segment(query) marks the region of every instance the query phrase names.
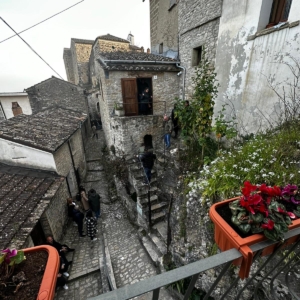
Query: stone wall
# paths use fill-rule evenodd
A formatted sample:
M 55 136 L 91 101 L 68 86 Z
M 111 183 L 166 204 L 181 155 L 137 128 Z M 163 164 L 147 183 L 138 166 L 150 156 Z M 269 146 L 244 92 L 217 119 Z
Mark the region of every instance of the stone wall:
M 175 72 L 145 72 L 139 71 L 135 72 L 129 71 L 119 71 L 109 72 L 109 78 L 106 78 L 103 69 L 99 68 L 100 93 L 99 96 L 100 110 L 103 128 L 108 146 L 115 144 L 124 151 L 131 151 L 131 146 L 134 141 L 134 146 L 139 145 L 146 133 L 158 135 L 153 137 L 154 141 L 160 138 L 159 135 L 162 135 L 161 126 L 159 120 L 163 115 L 165 111 L 170 114 L 173 107 L 174 100 L 178 95 L 178 89 L 179 79 Z M 152 78 L 153 108 L 153 113 L 159 118 L 152 116 L 120 117 L 111 118 L 115 103 L 123 103 L 121 83 L 121 78 L 139 78 Z M 158 77 L 154 80 L 154 75 Z
M 178 54 L 178 5 L 176 4 L 170 8 L 170 4 L 178 1 L 162 0 L 151 0 L 150 3 L 150 23 L 151 45 L 151 53 L 157 54 L 161 54 L 168 57 L 177 58 Z M 159 52 L 160 44 L 163 44 L 163 49 L 162 53 Z
M 71 169 L 73 169 L 71 154 L 69 149 L 68 142 L 66 142 L 53 154 L 56 166 L 56 169 L 58 174 L 63 176 L 66 177 Z
M 207 1 L 203 0 L 190 0 L 188 1 L 180 1 L 178 10 L 179 26 L 179 49 L 181 65 L 186 68 L 186 90 L 185 88 L 186 99 L 191 98 L 193 91 L 192 78 L 194 74 L 194 66 L 192 65 L 193 57 L 193 49 L 197 48 L 201 46 L 204 47 L 207 57 L 214 65 L 219 26 L 219 19 L 221 15 L 222 5 L 222 1 L 220 0 Z
M 72 53 L 71 49 L 68 48 L 64 48 L 63 57 L 65 67 L 67 78 L 68 81 L 74 84 L 75 84 L 74 69 L 73 62 Z
M 99 45 L 99 50 L 102 52 L 121 51 L 129 51 L 130 49 L 129 47 L 130 43 L 113 41 L 105 40 L 98 39 L 96 43 L 100 44 Z M 113 47 L 115 48 L 112 48 Z
M 60 185 L 60 186 L 54 197 L 51 200 L 49 204 L 47 209 L 40 220 L 42 225 L 43 230 L 46 236 L 52 234 L 55 240 L 59 240 L 61 237 L 68 222 L 67 203 L 66 199 L 70 197 L 67 186 L 66 180 Z
M 34 114 L 42 110 L 55 105 L 68 109 L 74 110 L 87 113 L 87 106 L 85 97 L 83 91 L 83 89 L 66 81 L 53 77 L 31 87 L 26 90 L 27 91 L 33 114 Z
M 92 48 L 92 44 L 82 44 L 76 43 L 75 46 L 76 59 L 78 71 L 78 78 L 76 83 L 80 86 L 84 86 L 89 84 L 90 83 L 89 78 L 89 60 Z

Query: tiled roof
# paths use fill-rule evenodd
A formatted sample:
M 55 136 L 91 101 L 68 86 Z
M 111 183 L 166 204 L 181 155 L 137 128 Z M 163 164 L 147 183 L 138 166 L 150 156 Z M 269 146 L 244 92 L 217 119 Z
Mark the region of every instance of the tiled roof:
M 124 39 L 108 34 L 100 36 L 99 35 L 96 39 L 96 40 L 98 39 L 107 40 L 119 42 L 130 43 L 128 40 Z
M 93 44 L 94 42 L 94 40 L 79 39 L 75 38 L 71 38 L 71 41 L 74 41 L 75 43 L 84 44 Z
M 139 47 L 134 45 L 129 45 L 129 49 L 134 50 L 141 50 L 142 48 L 143 47 Z
M 101 52 L 99 61 L 103 68 L 114 71 L 118 70 L 137 71 L 175 71 L 173 72 L 180 70 L 175 66 L 178 61 L 168 57 L 152 54 L 142 52 L 130 51 L 126 52 L 118 51 L 113 52 Z M 164 62 L 169 62 L 174 64 L 164 64 Z
M 5 165 L 0 163 L 0 249 L 4 249 L 10 246 L 18 248 L 22 246 L 43 213 L 64 179 L 51 172 L 42 171 Z
M 27 92 L 31 89 L 38 86 L 39 85 L 51 80 L 58 80 L 64 83 L 75 87 L 79 89 L 82 89 L 83 91 L 83 88 L 70 82 L 59 78 L 54 76 L 51 76 L 51 77 L 44 80 L 38 83 L 37 83 L 34 85 L 25 89 L 23 89 Z
M 61 107 L 53 107 L 32 115 L 26 115 L 22 114 L 8 120 L 1 122 L 0 134 L 0 138 L 6 139 L 12 141 L 49 152 L 54 152 L 79 128 L 80 122 L 85 120 L 87 116 L 79 112 L 60 108 Z
M 144 53 L 146 52 L 126 51 L 115 51 L 111 52 L 100 52 L 100 57 L 105 60 L 128 60 L 143 61 L 148 62 L 146 61 L 167 62 L 177 62 L 177 61 L 171 58 L 159 55 Z

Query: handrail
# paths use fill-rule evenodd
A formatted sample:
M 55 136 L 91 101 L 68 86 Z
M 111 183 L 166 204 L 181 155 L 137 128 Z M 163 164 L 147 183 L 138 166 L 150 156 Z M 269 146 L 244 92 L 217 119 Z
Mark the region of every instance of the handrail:
M 198 261 L 170 271 L 157 275 L 136 283 L 122 287 L 118 289 L 108 293 L 87 299 L 92 300 L 111 300 L 116 299 L 121 300 L 125 300 L 150 292 L 174 282 L 178 281 L 184 278 L 192 276 L 221 265 L 235 260 L 242 257 L 242 256 L 236 249 L 232 249 L 221 253 Z
M 236 249 L 231 249 L 220 253 L 173 270 L 154 276 L 133 284 L 125 286 L 111 292 L 87 299 L 90 300 L 127 300 L 149 292 L 153 291 L 152 299 L 157 300 L 159 295 L 160 288 L 183 279 L 191 277 L 191 281 L 183 300 L 188 300 L 200 273 L 224 265 L 223 269 L 217 274 L 219 274 L 215 281 L 212 285 L 203 300 L 207 300 L 214 290 L 216 286 L 230 267 L 233 261 L 237 259 L 242 258 L 242 254 Z M 294 267 L 297 255 L 290 255 L 300 243 L 300 228 L 296 228 L 288 231 L 284 236 L 285 240 L 291 238 L 295 239 L 292 246 L 287 252 L 273 268 L 275 270 L 278 266 L 279 270 L 272 278 L 272 282 L 278 274 L 286 268 L 288 272 L 292 271 L 290 265 Z M 257 253 L 256 258 L 260 255 L 261 251 L 273 245 L 278 245 L 275 251 L 279 251 L 284 244 L 281 244 L 275 241 L 267 240 L 251 246 L 250 247 L 252 251 Z M 270 262 L 273 260 L 271 255 L 260 268 L 247 281 L 243 286 L 253 282 L 254 277 L 259 274 L 262 269 Z M 221 299 L 228 299 L 223 297 L 224 296 L 229 294 L 240 279 L 239 277 L 232 279 L 232 284 L 227 289 Z M 269 273 L 266 273 L 263 279 L 258 279 L 256 288 L 254 290 L 254 299 L 257 299 L 257 289 L 263 280 L 267 279 Z M 242 288 L 239 293 L 236 299 L 238 299 L 244 289 Z

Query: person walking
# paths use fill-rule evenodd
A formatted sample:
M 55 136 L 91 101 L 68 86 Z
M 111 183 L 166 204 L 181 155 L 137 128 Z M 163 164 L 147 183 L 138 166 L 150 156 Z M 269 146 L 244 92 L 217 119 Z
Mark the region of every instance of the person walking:
M 152 96 L 150 95 L 149 88 L 145 88 L 145 89 L 141 96 L 140 101 L 140 113 L 144 115 L 148 115 L 151 110 L 152 106 Z
M 175 134 L 174 138 L 176 139 L 178 135 L 179 127 L 178 122 L 178 118 L 175 114 L 176 110 L 176 104 L 174 104 L 174 108 L 172 110 L 171 114 L 171 118 L 173 125 L 173 129 Z
M 151 182 L 151 171 L 153 167 L 155 159 L 156 159 L 156 155 L 151 152 L 148 148 L 145 148 L 145 152 L 141 158 L 142 164 L 147 177 L 148 183 L 145 179 L 145 183 L 148 184 Z
M 96 135 L 97 140 L 98 138 L 97 127 L 94 121 L 92 128 L 92 132 L 93 134 L 92 138 L 94 138 Z
M 93 242 L 97 240 L 95 237 L 97 230 L 97 220 L 93 215 L 93 214 L 91 210 L 87 212 L 85 220 L 87 234 L 91 239 Z
M 88 200 L 90 208 L 93 212 L 94 212 L 97 219 L 100 217 L 100 198 L 101 198 L 99 194 L 93 189 L 91 189 L 88 193 Z
M 86 212 L 90 209 L 88 201 L 88 197 L 87 197 L 85 188 L 81 185 L 79 188 L 80 195 L 81 197 L 81 201 L 84 211 Z
M 170 118 L 170 117 L 165 114 L 164 117 L 164 140 L 166 147 L 166 149 L 169 149 L 171 145 L 171 141 L 170 141 L 172 129 L 172 124 Z

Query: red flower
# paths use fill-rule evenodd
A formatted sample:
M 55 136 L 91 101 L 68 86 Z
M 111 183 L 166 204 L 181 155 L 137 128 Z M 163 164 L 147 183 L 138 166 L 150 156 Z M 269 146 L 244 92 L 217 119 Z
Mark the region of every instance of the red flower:
M 295 214 L 291 212 L 287 212 L 287 213 L 291 219 L 295 219 L 296 217 L 296 215 Z
M 249 181 L 245 181 L 244 184 L 244 188 L 242 188 L 242 194 L 247 197 L 248 196 L 250 196 L 251 192 L 255 191 L 259 188 L 255 185 L 252 185 Z
M 263 224 L 262 223 L 261 228 L 269 230 L 272 230 L 274 227 L 274 222 L 272 220 L 268 219 L 268 223 L 267 224 Z

